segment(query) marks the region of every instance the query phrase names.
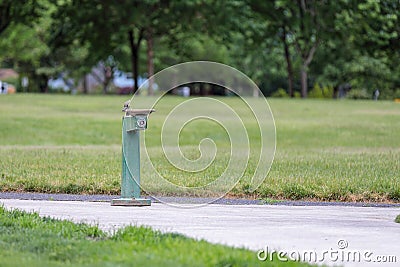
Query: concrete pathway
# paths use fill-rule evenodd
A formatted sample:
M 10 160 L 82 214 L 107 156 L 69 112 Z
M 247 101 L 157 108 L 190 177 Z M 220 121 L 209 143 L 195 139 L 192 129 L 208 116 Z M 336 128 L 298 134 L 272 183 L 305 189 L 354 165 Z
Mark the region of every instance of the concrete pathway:
M 289 206 L 257 205 L 209 205 L 204 207 L 188 209 L 172 207 L 164 204 L 156 203 L 149 207 L 111 207 L 109 203 L 93 202 L 61 201 L 43 201 L 0 199 L 1 203 L 7 208 L 16 208 L 28 211 L 37 211 L 41 215 L 81 222 L 96 224 L 101 228 L 107 231 L 111 231 L 129 224 L 136 225 L 145 225 L 166 232 L 177 232 L 187 236 L 206 240 L 210 242 L 224 244 L 252 249 L 261 258 L 265 257 L 265 249 L 270 252 L 279 251 L 290 258 L 299 258 L 308 261 L 333 265 L 356 266 L 400 266 L 400 225 L 394 222 L 395 217 L 400 214 L 400 208 L 396 207 L 389 208 L 336 206 Z M 272 254 L 275 260 L 279 259 L 276 252 Z

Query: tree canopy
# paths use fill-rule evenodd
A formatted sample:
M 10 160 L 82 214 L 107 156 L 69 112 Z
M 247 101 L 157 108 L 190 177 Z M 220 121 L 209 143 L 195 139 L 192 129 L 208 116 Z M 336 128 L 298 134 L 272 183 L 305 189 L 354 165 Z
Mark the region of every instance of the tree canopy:
M 155 72 L 173 64 L 190 60 L 209 60 L 228 64 L 245 73 L 259 85 L 265 95 L 282 94 L 292 96 L 325 95 L 333 98 L 344 88 L 365 91 L 369 94 L 379 88 L 382 97 L 391 98 L 400 93 L 400 2 L 391 0 L 340 0 L 336 1 L 320 0 L 274 0 L 268 1 L 246 0 L 229 1 L 203 0 L 171 0 L 167 1 L 155 0 L 116 1 L 106 0 L 26 0 L 22 1 L 0 0 L 0 66 L 12 68 L 31 79 L 29 90 L 47 92 L 47 79 L 60 75 L 74 81 L 74 87 L 85 83 L 88 74 L 103 85 L 103 92 L 107 93 L 116 69 L 131 73 L 135 81 L 134 90 L 138 87 L 140 77 L 144 78 L 151 77 Z M 151 81 L 149 81 L 149 94 L 153 93 Z M 322 95 L 318 90 L 329 92 Z

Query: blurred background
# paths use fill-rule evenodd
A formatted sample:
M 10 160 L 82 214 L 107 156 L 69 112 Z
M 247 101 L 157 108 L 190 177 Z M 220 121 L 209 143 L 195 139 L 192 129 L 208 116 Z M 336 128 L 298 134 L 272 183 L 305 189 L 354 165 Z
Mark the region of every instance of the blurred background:
M 0 79 L 1 93 L 30 92 L 74 94 L 132 94 L 150 76 L 166 67 L 182 62 L 194 60 L 207 60 L 227 64 L 243 72 L 256 82 L 265 96 L 286 97 L 376 99 L 400 99 L 400 1 L 396 0 L 275 0 L 265 1 L 249 0 L 227 1 L 203 0 L 172 0 L 168 1 L 146 0 L 137 1 L 119 0 L 0 0 Z M 188 84 L 183 90 L 174 90 L 175 94 L 196 95 L 221 94 L 221 89 L 210 84 Z M 148 82 L 142 94 L 153 95 L 164 89 Z

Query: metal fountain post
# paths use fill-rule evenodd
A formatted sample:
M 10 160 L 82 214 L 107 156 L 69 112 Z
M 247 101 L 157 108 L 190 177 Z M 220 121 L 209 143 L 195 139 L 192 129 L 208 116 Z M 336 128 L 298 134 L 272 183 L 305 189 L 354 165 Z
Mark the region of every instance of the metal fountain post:
M 113 206 L 149 206 L 152 204 L 150 199 L 141 198 L 140 193 L 140 131 L 147 128 L 148 115 L 155 111 L 154 109 L 130 109 L 128 101 L 124 106 L 125 115 L 122 120 L 122 163 L 121 186 L 121 197 L 117 199 L 113 199 L 110 204 Z

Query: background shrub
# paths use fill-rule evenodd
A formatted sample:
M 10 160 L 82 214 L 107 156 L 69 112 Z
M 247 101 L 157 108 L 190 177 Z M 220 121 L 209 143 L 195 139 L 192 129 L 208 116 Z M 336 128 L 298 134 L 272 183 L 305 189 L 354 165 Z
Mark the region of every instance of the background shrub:
M 286 91 L 282 88 L 280 88 L 272 94 L 271 97 L 280 98 L 285 98 L 289 97 L 289 96 Z
M 356 99 L 354 100 L 363 99 L 371 99 L 371 95 L 368 93 L 366 89 L 353 89 L 347 93 L 346 97 L 349 99 Z

